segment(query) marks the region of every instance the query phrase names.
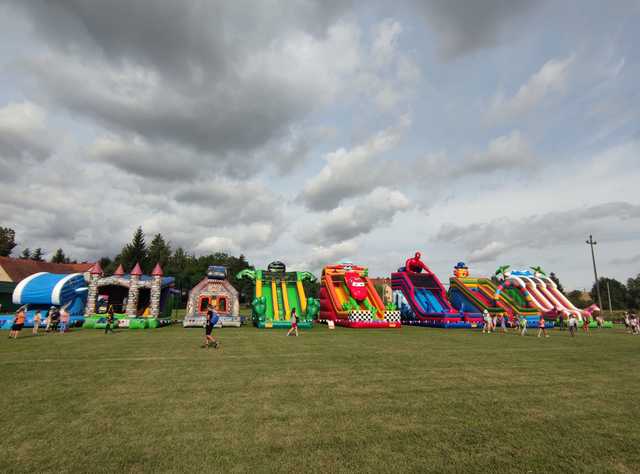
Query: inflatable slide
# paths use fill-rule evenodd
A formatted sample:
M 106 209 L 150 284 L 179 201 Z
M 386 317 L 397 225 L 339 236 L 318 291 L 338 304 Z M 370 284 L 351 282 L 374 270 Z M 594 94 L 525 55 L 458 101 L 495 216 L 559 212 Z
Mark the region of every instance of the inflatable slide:
M 235 278 L 251 278 L 255 283 L 255 290 L 252 305 L 252 317 L 254 325 L 259 328 L 291 328 L 291 311 L 295 308 L 299 328 L 312 328 L 313 320 L 319 311 L 319 304 L 317 299 L 306 297 L 302 282 L 306 279 L 315 280 L 314 276 L 308 272 L 286 271 L 286 266 L 281 262 L 271 262 L 266 270 L 242 270 Z
M 320 295 L 320 319 L 334 321 L 336 325 L 354 328 L 396 328 L 401 326 L 400 313 L 394 306 L 386 308 L 368 276 L 368 269 L 348 262 L 344 262 L 339 264 L 326 266 L 322 272 Z
M 469 276 L 469 269 L 463 262 L 459 262 L 454 268 L 454 276 L 450 278 L 450 285 L 448 293 L 449 299 L 454 307 L 461 311 L 482 312 L 486 310 L 492 315 L 498 316 L 504 314 L 510 319 L 517 315 L 523 315 L 533 326 L 539 319 L 540 313 L 538 309 L 530 305 L 524 297 L 517 292 L 508 291 L 500 293 L 498 298 L 496 298 L 498 287 L 490 278 L 473 278 Z
M 477 327 L 482 321 L 482 317 L 477 310 L 470 307 L 463 309 L 455 309 L 448 300 L 446 290 L 436 275 L 422 262 L 420 253 L 416 252 L 413 258 L 407 260 L 404 267 L 400 268 L 391 275 L 394 304 L 400 309 L 403 324 L 420 326 L 441 327 Z
M 519 297 L 524 300 L 547 318 L 554 319 L 560 315 L 567 316 L 573 314 L 581 321 L 586 316 L 586 312 L 575 307 L 558 289 L 556 283 L 552 281 L 540 267 L 531 267 L 527 270 L 510 270 L 510 266 L 502 266 L 495 272 L 501 283 L 496 289 L 495 295 L 496 299 L 510 295 L 515 298 Z

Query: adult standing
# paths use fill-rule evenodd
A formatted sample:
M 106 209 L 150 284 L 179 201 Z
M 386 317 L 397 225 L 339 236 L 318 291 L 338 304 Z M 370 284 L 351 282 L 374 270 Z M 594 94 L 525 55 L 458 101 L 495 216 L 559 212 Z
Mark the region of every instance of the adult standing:
M 572 313 L 569 318 L 568 323 L 570 335 L 571 337 L 575 337 L 577 329 L 577 326 L 578 322 L 576 316 Z

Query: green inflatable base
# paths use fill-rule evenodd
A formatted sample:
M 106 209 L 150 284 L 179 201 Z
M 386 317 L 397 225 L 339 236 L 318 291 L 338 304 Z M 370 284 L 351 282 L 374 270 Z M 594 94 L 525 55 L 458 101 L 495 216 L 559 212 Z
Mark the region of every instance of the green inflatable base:
M 613 322 L 611 321 L 604 321 L 602 328 L 613 328 Z M 589 323 L 589 328 L 598 328 L 598 326 L 597 322 L 593 321 Z
M 115 321 L 113 325 L 113 329 L 153 329 L 161 327 L 160 322 L 154 318 L 133 318 L 129 319 L 129 326 L 119 327 L 118 320 L 127 319 L 126 315 L 117 315 L 114 315 Z M 106 329 L 106 315 L 94 315 L 92 316 L 86 317 L 82 327 L 86 329 Z
M 258 321 L 257 327 L 263 329 L 290 329 L 291 325 L 290 321 L 284 320 L 268 320 L 264 321 Z M 311 329 L 313 326 L 313 321 L 298 321 L 298 329 Z

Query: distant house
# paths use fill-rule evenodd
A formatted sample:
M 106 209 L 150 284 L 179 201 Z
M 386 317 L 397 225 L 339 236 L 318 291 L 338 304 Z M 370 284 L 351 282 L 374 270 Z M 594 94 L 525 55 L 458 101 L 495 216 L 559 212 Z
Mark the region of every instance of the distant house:
M 46 272 L 58 274 L 66 274 L 79 273 L 88 274 L 89 270 L 93 267 L 93 263 L 67 264 L 62 264 L 46 262 L 42 262 L 26 259 L 19 259 L 8 257 L 0 257 L 0 303 L 2 306 L 0 312 L 5 312 L 12 311 L 17 308 L 12 302 L 12 297 L 13 291 L 17 284 L 24 279 L 34 274 L 42 272 Z
M 385 303 L 392 302 L 392 297 L 391 278 L 382 277 L 380 278 L 370 278 L 370 280 L 378 291 L 381 297 Z

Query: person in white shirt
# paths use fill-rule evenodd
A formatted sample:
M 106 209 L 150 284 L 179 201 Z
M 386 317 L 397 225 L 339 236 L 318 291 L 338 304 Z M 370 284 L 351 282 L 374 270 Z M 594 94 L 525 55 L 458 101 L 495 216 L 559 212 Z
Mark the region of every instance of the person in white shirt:
M 575 337 L 576 332 L 577 330 L 577 326 L 578 322 L 576 316 L 572 313 L 569 318 L 568 323 L 569 326 L 569 330 L 571 337 Z

